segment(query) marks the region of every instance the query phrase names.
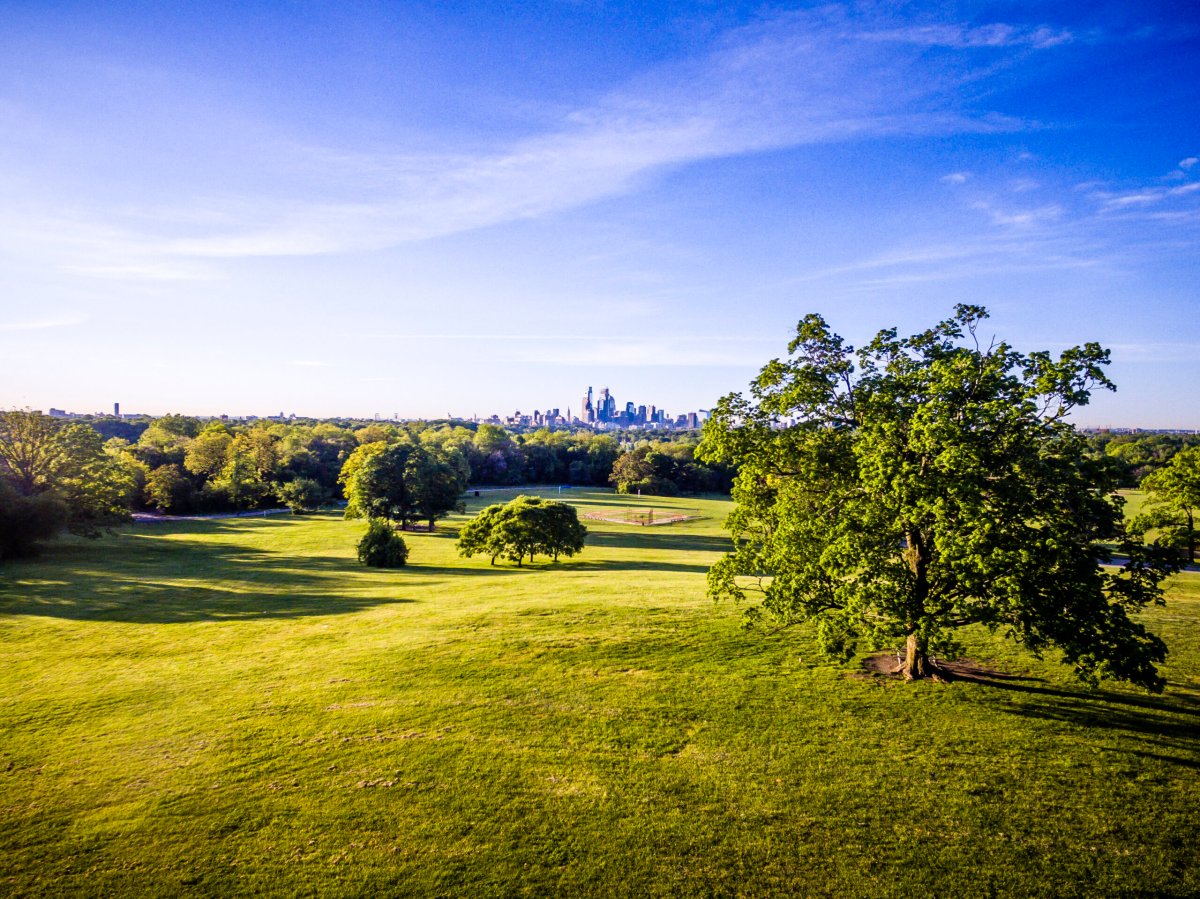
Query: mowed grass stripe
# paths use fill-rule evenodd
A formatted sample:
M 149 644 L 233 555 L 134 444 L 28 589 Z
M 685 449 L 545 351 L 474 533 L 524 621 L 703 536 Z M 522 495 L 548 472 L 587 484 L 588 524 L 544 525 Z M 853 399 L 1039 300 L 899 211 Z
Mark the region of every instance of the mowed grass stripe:
M 725 500 L 655 499 L 655 507 L 703 508 L 705 519 L 656 529 L 590 521 L 590 546 L 577 558 L 516 569 L 455 556 L 456 517 L 431 534 L 408 534 L 411 565 L 396 572 L 365 570 L 353 558 L 362 523 L 323 516 L 142 525 L 96 543 L 67 543 L 38 560 L 0 569 L 0 733 L 0 888 L 12 894 L 621 895 L 1188 895 L 1200 892 L 1195 829 L 1200 800 L 1200 576 L 1179 576 L 1168 605 L 1148 616 L 1172 647 L 1167 695 L 1078 689 L 1061 669 L 979 631 L 968 634 L 970 653 L 1015 678 L 990 684 L 900 685 L 822 661 L 801 628 L 768 635 L 743 631 L 737 608 L 704 597 L 704 570 L 724 547 Z M 543 494 L 588 507 L 646 506 L 638 497 L 575 490 Z M 468 511 L 507 497 L 484 493 Z

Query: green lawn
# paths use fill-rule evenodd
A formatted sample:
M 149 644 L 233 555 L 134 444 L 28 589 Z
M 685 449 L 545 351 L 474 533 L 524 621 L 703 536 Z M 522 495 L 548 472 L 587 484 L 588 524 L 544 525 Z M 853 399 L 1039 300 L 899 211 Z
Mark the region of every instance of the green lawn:
M 1194 896 L 1200 893 L 1200 575 L 1178 575 L 1168 605 L 1149 616 L 1172 649 L 1164 697 L 1113 688 L 1094 693 L 1073 685 L 1064 669 L 981 634 L 969 635 L 971 656 L 1006 674 L 981 683 L 903 685 L 822 661 L 805 632 L 747 633 L 737 608 L 704 598 L 704 570 L 724 547 L 722 500 L 631 498 L 574 490 L 561 494 L 584 509 L 620 506 L 701 509 L 707 519 L 656 529 L 591 522 L 588 548 L 575 559 L 514 569 L 455 557 L 453 519 L 433 534 L 408 534 L 411 565 L 395 572 L 362 569 L 353 558 L 362 525 L 329 515 L 136 526 L 96 542 L 64 542 L 40 559 L 0 567 L 0 894 L 100 895 L 825 896 Z M 484 492 L 472 508 L 508 497 Z

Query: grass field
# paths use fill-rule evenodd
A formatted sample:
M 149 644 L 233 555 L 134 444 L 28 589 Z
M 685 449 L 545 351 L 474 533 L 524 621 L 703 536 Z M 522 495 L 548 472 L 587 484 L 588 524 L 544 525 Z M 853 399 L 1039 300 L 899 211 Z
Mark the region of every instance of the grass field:
M 455 518 L 432 534 L 408 534 L 411 567 L 393 572 L 362 569 L 353 559 L 361 524 L 330 515 L 138 525 L 97 542 L 64 542 L 39 560 L 0 567 L 0 893 L 9 895 L 818 896 L 1200 896 L 1200 575 L 1178 575 L 1168 605 L 1148 615 L 1171 648 L 1166 695 L 1081 689 L 1062 668 L 978 632 L 968 635 L 971 657 L 1009 675 L 981 683 L 904 685 L 819 659 L 806 632 L 746 633 L 737 608 L 704 598 L 704 570 L 727 545 L 720 528 L 726 501 L 655 499 L 656 507 L 700 508 L 706 518 L 659 529 L 591 522 L 588 548 L 573 559 L 515 569 L 454 555 Z M 638 505 L 638 498 L 573 490 L 558 495 L 583 509 Z M 485 492 L 472 508 L 508 498 Z

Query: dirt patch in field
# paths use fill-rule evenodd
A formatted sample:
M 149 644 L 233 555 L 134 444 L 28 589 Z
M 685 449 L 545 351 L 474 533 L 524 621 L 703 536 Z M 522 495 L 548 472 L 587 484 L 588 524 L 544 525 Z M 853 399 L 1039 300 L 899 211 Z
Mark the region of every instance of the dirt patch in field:
M 939 682 L 948 682 L 956 680 L 980 682 L 1006 681 L 1022 679 L 1020 677 L 1000 671 L 981 662 L 966 657 L 950 661 L 938 659 L 933 662 L 933 672 L 929 679 Z M 856 672 L 851 676 L 862 677 L 881 677 L 893 679 L 903 679 L 902 669 L 903 657 L 893 652 L 880 652 L 863 660 L 861 672 Z

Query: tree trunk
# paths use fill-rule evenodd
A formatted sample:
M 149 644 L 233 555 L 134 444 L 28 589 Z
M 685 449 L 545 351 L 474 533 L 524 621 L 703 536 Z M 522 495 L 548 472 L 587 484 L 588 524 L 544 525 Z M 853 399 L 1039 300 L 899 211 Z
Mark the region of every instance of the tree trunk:
M 906 530 L 906 543 L 904 557 L 914 578 L 910 616 L 907 625 L 910 629 L 907 638 L 906 653 L 903 671 L 904 677 L 910 681 L 928 676 L 932 671 L 927 654 L 927 640 L 918 633 L 918 622 L 925 613 L 926 601 L 930 592 L 928 569 L 930 558 L 929 550 L 919 530 L 909 526 Z
M 926 641 L 915 632 L 908 634 L 903 671 L 905 679 L 910 681 L 926 677 L 933 672 L 928 658 Z

